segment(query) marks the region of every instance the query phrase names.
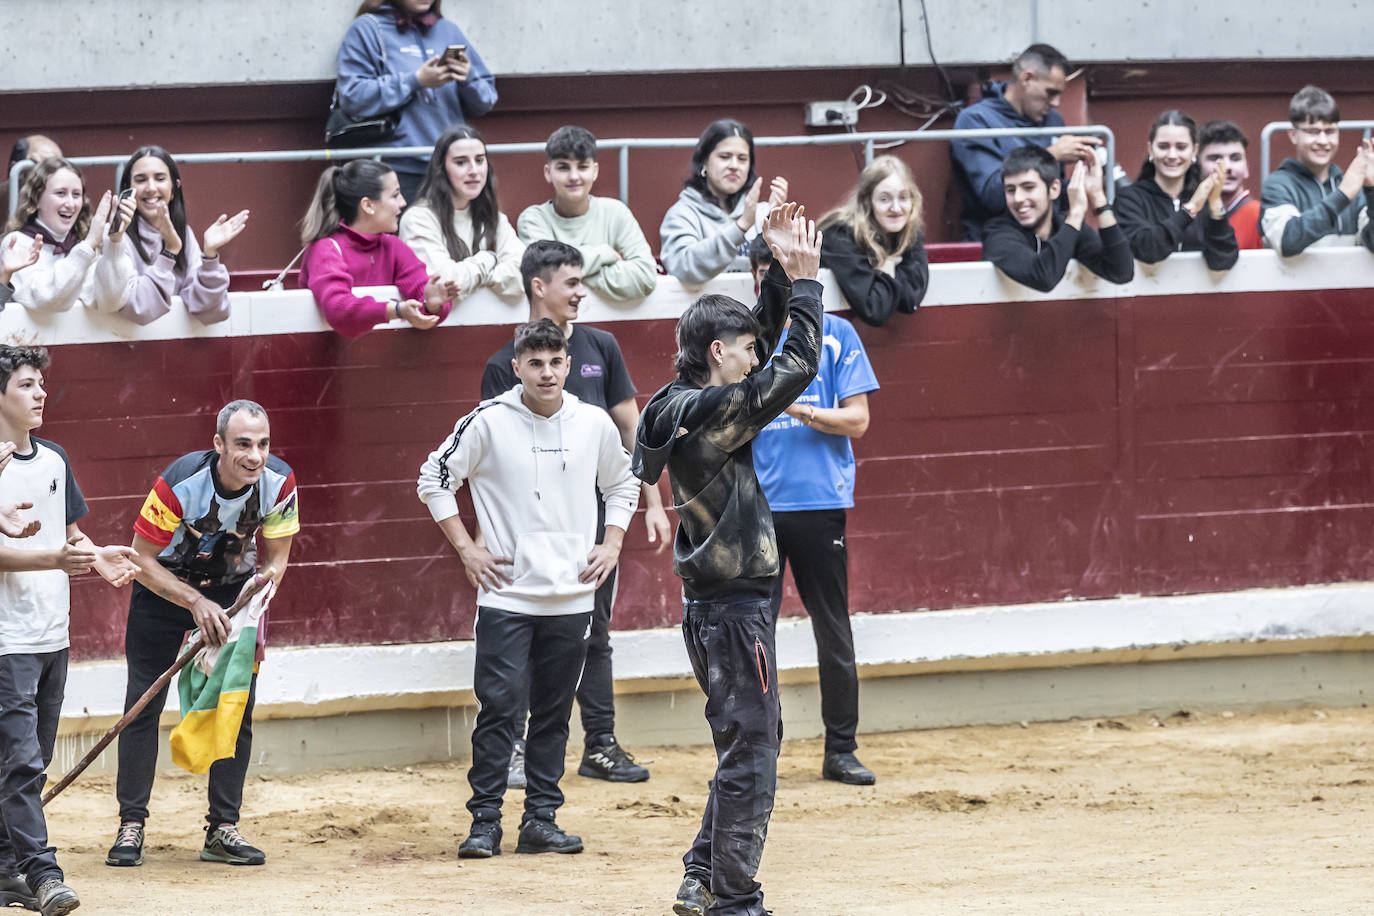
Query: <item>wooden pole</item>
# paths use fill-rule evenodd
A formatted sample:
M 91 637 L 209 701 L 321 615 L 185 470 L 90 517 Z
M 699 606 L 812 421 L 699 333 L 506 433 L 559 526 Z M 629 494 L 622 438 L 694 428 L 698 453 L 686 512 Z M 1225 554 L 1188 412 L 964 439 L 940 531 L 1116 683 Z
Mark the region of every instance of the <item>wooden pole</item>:
M 61 780 L 46 792 L 42 798 L 44 807 L 76 779 L 147 705 L 194 656 L 203 647 L 204 639 L 202 634 L 194 639 L 170 668 L 156 679 L 140 698 Z M 267 584 L 275 574 L 275 570 L 270 567 L 255 574 L 250 583 L 242 590 L 232 606 L 226 610 L 227 616 L 231 618 L 241 611 Z

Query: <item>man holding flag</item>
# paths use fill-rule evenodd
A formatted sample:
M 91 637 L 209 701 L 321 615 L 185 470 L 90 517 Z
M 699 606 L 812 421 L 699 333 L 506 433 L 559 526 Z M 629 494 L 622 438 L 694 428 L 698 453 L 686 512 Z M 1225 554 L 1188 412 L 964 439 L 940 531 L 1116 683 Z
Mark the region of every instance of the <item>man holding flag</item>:
M 126 634 L 127 684 L 125 710 L 129 709 L 175 660 L 188 630 L 197 626 L 211 648 L 231 643 L 218 664 L 206 663 L 200 674 L 203 688 L 207 669 L 220 675 L 209 674 L 210 687 L 223 686 L 216 703 L 185 687 L 192 705 L 174 750 L 175 760 L 196 770 L 209 762 L 209 808 L 202 860 L 238 865 L 262 865 L 266 855 L 243 839 L 237 826 L 245 776 L 251 753 L 251 720 L 255 697 L 256 666 L 244 673 L 239 643 L 255 642 L 255 661 L 261 661 L 260 616 L 273 589 L 270 585 L 240 617 L 246 618 L 236 633 L 225 611 L 259 567 L 272 569 L 277 583 L 286 567 L 292 539 L 299 529 L 296 481 L 290 466 L 270 453 L 270 429 L 264 408 L 250 400 L 234 400 L 219 411 L 213 449 L 189 453 L 176 460 L 159 476 L 135 523 L 133 545 L 141 571 L 133 588 Z M 166 688 L 120 733 L 117 787 L 121 824 L 105 863 L 115 866 L 138 866 L 143 862 L 144 829 L 157 761 L 158 722 L 166 697 Z M 223 719 L 209 721 L 216 707 L 232 721 L 242 713 L 234 742 L 220 752 L 200 745 L 226 731 Z M 262 534 L 262 563 L 258 563 L 256 534 Z

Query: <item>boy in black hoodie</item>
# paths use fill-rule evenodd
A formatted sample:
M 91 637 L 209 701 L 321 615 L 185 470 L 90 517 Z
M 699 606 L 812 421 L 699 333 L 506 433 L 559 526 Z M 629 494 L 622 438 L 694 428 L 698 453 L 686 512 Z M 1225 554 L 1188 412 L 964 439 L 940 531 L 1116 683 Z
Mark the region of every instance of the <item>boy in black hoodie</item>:
M 1105 198 L 1102 167 L 1090 151 L 1075 169 L 1068 187 L 1069 212 L 1062 220 L 1054 212 L 1053 203 L 1061 194 L 1057 160 L 1039 146 L 1027 145 L 1011 152 L 1003 163 L 1002 172 L 1008 213 L 989 220 L 982 255 L 1011 279 L 1042 292 L 1049 292 L 1062 280 L 1069 261 L 1076 258 L 1088 269 L 1110 282 L 1125 284 L 1133 278 L 1134 263 L 1129 244 Z M 1098 217 L 1101 235 L 1083 223 L 1090 203 Z
M 684 637 L 695 675 L 707 697 L 706 710 L 719 761 L 698 836 L 684 858 L 685 874 L 674 912 L 745 916 L 763 915 L 761 886 L 755 881 L 776 789 L 776 765 L 781 733 L 770 587 L 780 568 L 770 509 L 753 470 L 752 439 L 804 392 L 818 371 L 821 342 L 821 286 L 816 280 L 822 236 L 795 203 L 773 209 L 763 232 L 775 255 L 754 311 L 727 296 L 703 295 L 678 321 L 677 379 L 653 395 L 641 417 L 632 465 L 635 476 L 654 485 L 666 466 L 680 522 L 674 543 L 674 569 L 684 586 Z M 790 312 L 791 329 L 780 353 L 771 354 Z

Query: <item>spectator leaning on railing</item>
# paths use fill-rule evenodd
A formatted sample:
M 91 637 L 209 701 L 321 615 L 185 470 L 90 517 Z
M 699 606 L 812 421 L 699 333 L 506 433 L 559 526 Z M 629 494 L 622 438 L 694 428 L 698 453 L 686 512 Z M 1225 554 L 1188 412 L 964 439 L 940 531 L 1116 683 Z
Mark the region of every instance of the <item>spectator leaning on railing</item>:
M 139 324 L 147 324 L 170 311 L 173 296 L 179 296 L 188 312 L 203 324 L 225 321 L 229 314 L 229 272 L 218 257 L 220 249 L 238 236 L 246 225 L 250 211 L 244 209 L 230 217 L 223 213 L 205 230 L 203 251 L 188 224 L 181 180 L 176 162 L 166 150 L 157 146 L 144 146 L 132 153 L 121 174 L 120 192 L 132 192 L 135 208 L 121 246 L 97 267 L 97 272 L 112 271 L 111 285 L 122 290 L 120 314 Z
M 1295 158 L 1286 159 L 1273 174 L 1264 178 L 1261 193 L 1261 229 L 1266 243 L 1284 256 L 1293 256 L 1316 244 L 1340 245 L 1352 243 L 1351 236 L 1359 235 L 1355 241 L 1374 252 L 1374 228 L 1370 224 L 1370 214 L 1374 206 L 1374 141 L 1364 140 L 1345 173 L 1333 161 L 1340 147 L 1340 111 L 1330 93 L 1309 84 L 1292 97 L 1288 113 L 1293 127 L 1287 132 L 1295 148 Z
M 1216 162 L 1207 178 L 1202 178 L 1197 158 L 1199 149 L 1195 122 L 1177 109 L 1164 111 L 1157 117 L 1150 127 L 1147 157 L 1135 182 L 1119 191 L 1115 202 L 1118 221 L 1129 239 L 1134 257 L 1145 263 L 1157 263 L 1176 251 L 1201 251 L 1208 267 L 1214 270 L 1229 270 L 1239 258 L 1235 233 L 1229 221 L 1221 198 L 1228 167 L 1224 162 Z
M 389 146 L 430 146 L 445 129 L 490 112 L 498 97 L 493 76 L 457 24 L 442 17 L 438 0 L 364 0 L 345 36 L 337 56 L 339 104 L 347 114 L 358 119 L 397 111 L 399 119 Z M 397 172 L 404 198 L 414 199 L 424 174 L 424 157 L 398 157 L 387 161 Z
M 1033 44 L 1022 52 L 1013 63 L 1010 82 L 989 84 L 982 99 L 962 111 L 956 118 L 955 129 L 1059 127 L 1065 124 L 1058 110 L 1070 67 L 1063 54 L 1047 44 Z M 1058 162 L 1066 164 L 1081 160 L 1084 151 L 1101 144 L 1095 137 L 1064 135 L 1057 137 L 1014 137 L 955 140 L 949 146 L 962 205 L 963 239 L 973 241 L 984 239 L 984 224 L 994 216 L 1005 213 L 1001 169 L 1002 162 L 1014 150 L 1028 143 L 1046 148 Z
M 526 245 L 539 240 L 553 240 L 576 246 L 583 259 L 584 283 L 598 295 L 615 301 L 642 298 L 655 290 L 657 271 L 649 244 L 629 208 L 618 199 L 593 196 L 591 192 L 598 175 L 595 136 L 578 126 L 564 126 L 555 131 L 547 141 L 544 177 L 554 190 L 554 199 L 525 209 L 517 221 L 517 233 Z
M 300 273 L 300 286 L 309 288 L 326 320 L 336 331 L 348 337 L 359 337 L 381 323 L 399 317 L 418 329 L 430 330 L 449 313 L 457 286 L 428 274 L 412 250 L 394 234 L 405 201 L 400 193 L 396 174 L 387 165 L 371 160 L 355 160 L 342 167 L 331 166 L 321 175 L 312 203 L 302 223 L 302 242 L 306 247 Z M 387 302 L 353 293 L 354 286 L 394 286 L 406 298 Z
M 1247 154 L 1248 141 L 1241 129 L 1230 120 L 1214 120 L 1203 125 L 1199 132 L 1199 161 L 1203 177 L 1208 176 L 1221 165 L 1226 166 L 1220 198 L 1241 250 L 1264 248 L 1259 228 L 1260 201 L 1251 195 L 1245 184 L 1249 177 Z
M 418 198 L 400 219 L 400 235 L 432 273 L 457 285 L 459 299 L 485 286 L 507 301 L 518 301 L 524 290 L 519 267 L 524 247 L 498 203 L 496 185 L 482 137 L 473 127 L 459 126 L 444 132 L 434 148 Z
M 106 232 L 113 203 L 112 195 L 106 191 L 92 214 L 81 169 L 65 159 L 53 156 L 28 171 L 18 193 L 17 209 L 6 227 L 7 232 L 41 240 L 41 249 L 36 263 L 13 274 L 14 301 L 37 311 L 68 311 L 75 303 L 107 313 L 120 308 L 119 289 L 101 281 L 114 274 L 96 270 L 97 261 L 115 257 L 122 240 L 122 227 Z M 119 217 L 126 226 L 134 205 L 129 199 L 118 210 Z M 4 243 L 7 248 L 12 240 L 7 238 Z
M 824 231 L 821 264 L 833 272 L 836 283 L 856 318 L 876 327 L 883 324 L 896 312 L 913 313 L 923 299 L 929 279 L 929 266 L 922 239 L 922 196 L 907 165 L 894 156 L 880 156 L 864 169 L 854 190 L 843 205 L 827 214 L 819 224 Z
M 983 256 L 1011 279 L 1042 292 L 1049 292 L 1062 280 L 1070 259 L 1076 259 L 1092 272 L 1111 282 L 1125 284 L 1133 279 L 1134 265 L 1129 245 L 1105 196 L 1102 167 L 1091 152 L 1076 166 L 1068 185 L 1068 215 L 1061 220 L 1052 204 L 1060 194 L 1059 163 L 1040 146 L 1026 145 L 1010 154 L 1002 166 L 1006 204 L 1009 214 L 990 219 L 983 245 Z M 1101 235 L 1083 223 L 1090 206 L 1098 219 Z
M 684 283 L 701 285 L 724 271 L 747 271 L 749 241 L 758 234 L 767 212 L 787 199 L 787 179 L 780 177 L 772 179 L 767 206 L 760 206 L 762 179 L 756 176 L 753 134 L 739 121 L 724 119 L 709 124 L 693 150 L 689 176 L 677 202 L 668 209 L 660 227 L 662 263 L 666 272 Z

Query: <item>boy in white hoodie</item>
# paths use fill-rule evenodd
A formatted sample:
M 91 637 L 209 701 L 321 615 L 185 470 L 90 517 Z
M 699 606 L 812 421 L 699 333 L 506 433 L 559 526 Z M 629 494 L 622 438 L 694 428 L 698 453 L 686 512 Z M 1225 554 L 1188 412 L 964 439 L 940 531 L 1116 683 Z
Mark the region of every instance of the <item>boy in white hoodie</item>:
M 616 566 L 625 531 L 638 501 L 639 484 L 630 471 L 630 458 L 609 415 L 563 391 L 569 368 L 566 337 L 556 324 L 545 318 L 517 328 L 513 366 L 520 385 L 481 404 L 461 421 L 422 466 L 417 490 L 478 586 L 474 691 L 480 705 L 473 733 L 473 764 L 469 771 L 471 830 L 457 853 L 464 858 L 485 858 L 500 853 L 500 813 L 521 702 L 528 683 L 530 703 L 526 755 L 527 791 L 516 853 L 582 852 L 582 840 L 559 829 L 553 818 L 564 800 L 558 784 L 563 772 L 571 709 L 585 656 L 596 590 Z M 455 490 L 468 480 L 485 547 L 476 545 L 458 514 Z M 605 501 L 605 536 L 596 544 L 598 488 Z

